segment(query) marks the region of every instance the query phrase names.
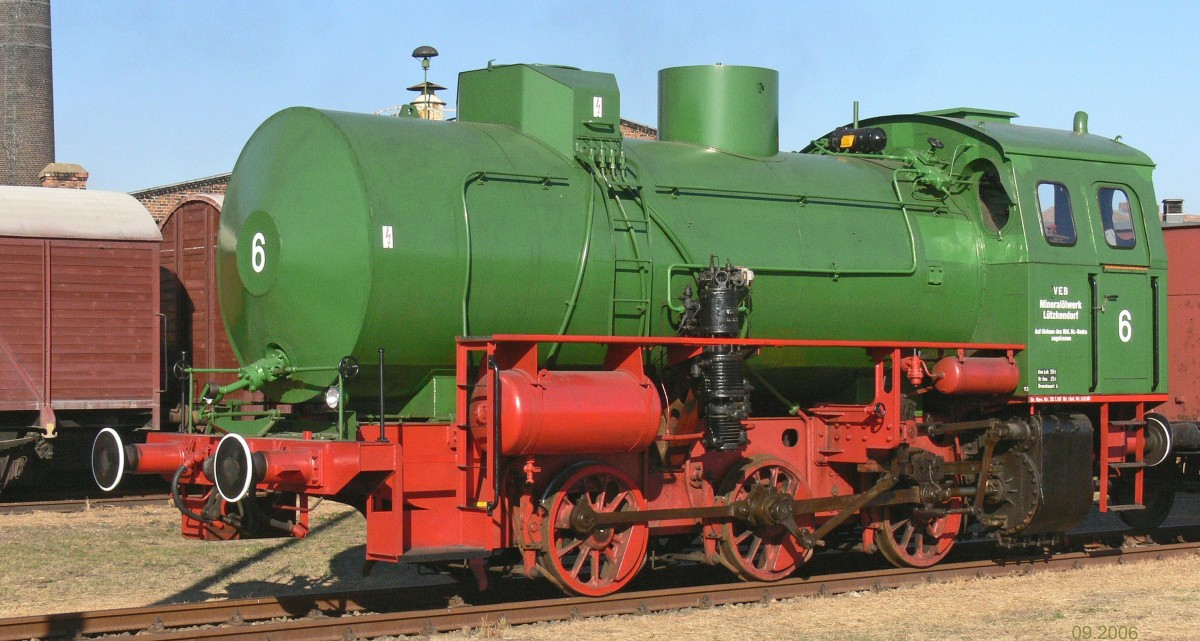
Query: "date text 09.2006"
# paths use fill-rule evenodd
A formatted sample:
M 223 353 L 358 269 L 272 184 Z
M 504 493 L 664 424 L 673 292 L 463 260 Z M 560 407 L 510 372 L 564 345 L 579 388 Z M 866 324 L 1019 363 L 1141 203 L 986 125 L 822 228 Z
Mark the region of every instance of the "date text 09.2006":
M 1136 626 L 1112 625 L 1106 626 L 1074 625 L 1071 632 L 1071 640 L 1135 640 L 1139 638 Z

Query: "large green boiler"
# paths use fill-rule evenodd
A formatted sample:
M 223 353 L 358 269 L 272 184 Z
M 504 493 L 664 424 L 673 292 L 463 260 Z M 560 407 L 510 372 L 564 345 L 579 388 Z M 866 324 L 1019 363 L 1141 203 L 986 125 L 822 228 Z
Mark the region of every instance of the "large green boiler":
M 754 290 L 744 335 L 820 339 L 985 341 L 1019 340 L 1015 332 L 980 333 L 987 273 L 981 266 L 982 229 L 971 213 L 972 187 L 936 200 L 922 194 L 921 174 L 906 171 L 902 162 L 778 151 L 777 74 L 767 69 L 720 65 L 666 69 L 660 73 L 660 141 L 621 140 L 619 94 L 613 76 L 556 66 L 511 65 L 464 73 L 461 78 L 459 120 L 449 123 L 295 108 L 276 113 L 252 136 L 235 168 L 223 211 L 218 264 L 222 309 L 236 354 L 247 364 L 280 350 L 291 366 L 329 366 L 352 354 L 372 373 L 384 347 L 389 396 L 406 401 L 453 364 L 453 337 L 505 333 L 613 335 L 673 335 L 683 289 L 712 257 L 754 270 Z M 814 386 L 785 370 L 804 365 L 827 372 L 838 394 L 852 393 L 845 369 L 866 366 L 861 350 L 842 354 L 779 350 L 753 359 L 754 371 L 770 378 L 784 395 Z M 335 375 L 330 369 L 300 373 L 267 387 L 283 402 L 305 401 L 329 387 Z M 566 346 L 544 355 L 561 367 L 589 367 L 601 358 L 596 350 Z M 997 161 L 984 148 L 937 154 L 961 167 Z M 365 376 L 358 389 L 374 399 L 374 378 Z

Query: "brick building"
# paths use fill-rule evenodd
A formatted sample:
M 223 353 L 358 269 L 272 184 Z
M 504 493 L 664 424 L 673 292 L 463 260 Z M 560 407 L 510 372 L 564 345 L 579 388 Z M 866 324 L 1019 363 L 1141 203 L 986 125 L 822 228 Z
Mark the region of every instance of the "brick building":
M 145 206 L 159 224 L 179 204 L 189 197 L 198 194 L 212 194 L 223 195 L 226 191 L 230 177 L 230 173 L 224 173 L 213 176 L 154 187 L 134 192 L 130 194 Z
M 621 128 L 623 136 L 627 138 L 652 140 L 657 138 L 658 133 L 656 129 L 652 127 L 624 119 L 621 119 Z
M 0 0 L 0 185 L 39 186 L 41 169 L 54 162 L 53 83 L 49 0 Z
M 51 188 L 86 189 L 89 173 L 80 165 L 73 163 L 50 163 L 42 169 L 39 176 L 40 186 Z

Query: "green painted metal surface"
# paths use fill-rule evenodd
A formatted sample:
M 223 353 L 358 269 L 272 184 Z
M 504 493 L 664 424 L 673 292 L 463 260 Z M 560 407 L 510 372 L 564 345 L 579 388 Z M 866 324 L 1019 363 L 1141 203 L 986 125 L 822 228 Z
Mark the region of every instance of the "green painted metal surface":
M 675 141 L 621 141 L 609 128 L 619 122 L 619 98 L 613 76 L 557 67 L 513 65 L 463 74 L 459 123 L 295 109 L 277 113 L 256 131 L 237 163 L 225 203 L 217 254 L 223 315 L 239 360 L 253 362 L 278 347 L 295 367 L 333 367 L 346 354 L 363 362 L 363 375 L 347 384 L 351 398 L 375 400 L 377 349 L 386 349 L 386 393 L 413 416 L 446 412 L 426 384 L 432 371 L 453 367 L 455 336 L 506 333 L 671 335 L 681 292 L 712 255 L 756 272 L 746 334 L 757 337 L 1002 342 L 1026 343 L 1021 393 L 1075 394 L 1148 391 L 1152 382 L 1143 281 L 1164 276 L 1161 234 L 1148 209 L 1154 202 L 1148 158 L 1101 137 L 923 114 L 864 121 L 887 131 L 888 148 L 879 156 L 828 153 L 816 144 L 802 153 L 775 153 L 758 137 L 687 124 Z M 773 350 L 749 361 L 755 371 L 793 401 L 835 400 L 854 393 L 863 352 Z M 1131 306 L 1138 343 L 1110 343 L 1119 319 L 1098 316 L 1098 334 L 1090 333 L 1091 311 L 1076 323 L 1046 324 L 1040 304 L 1064 288 L 1087 309 L 1090 276 Z M 1142 249 L 1135 253 L 1106 251 L 1087 204 L 1099 182 L 1124 185 L 1135 196 Z M 1069 182 L 1079 194 L 1080 242 L 1067 249 L 1046 244 L 1033 192 L 1042 178 Z M 273 397 L 291 403 L 315 397 L 337 376 L 331 369 L 300 372 L 266 386 Z M 543 353 L 550 367 L 597 367 L 603 354 L 590 346 L 562 346 Z M 706 67 L 664 71 L 666 79 L 691 72 L 717 84 L 727 72 L 741 80 L 773 77 L 769 70 Z M 1039 371 L 1054 369 L 1056 388 L 1039 388 Z M 761 122 L 762 110 L 727 107 Z M 1094 385 L 1090 369 L 1094 352 L 1101 367 Z M 1133 358 L 1146 362 L 1126 371 L 1118 364 Z M 1047 334 L 1060 329 L 1088 329 L 1088 334 Z M 1117 274 L 1103 271 L 1109 263 L 1127 267 Z
M 765 68 L 717 64 L 719 65 L 675 67 L 659 71 L 659 124 L 661 140 L 706 146 L 732 153 L 754 156 L 773 156 L 778 153 L 778 72 Z

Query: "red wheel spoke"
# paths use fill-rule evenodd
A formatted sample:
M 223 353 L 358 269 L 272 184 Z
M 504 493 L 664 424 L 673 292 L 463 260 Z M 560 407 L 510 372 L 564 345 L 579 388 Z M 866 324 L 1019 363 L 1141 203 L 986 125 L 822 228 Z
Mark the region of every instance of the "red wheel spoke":
M 593 583 L 598 582 L 601 578 L 600 566 L 601 564 L 601 554 L 599 550 L 595 550 L 590 553 L 591 563 L 591 580 Z
M 629 491 L 623 491 L 614 497 L 614 498 L 610 504 L 611 509 L 607 511 L 621 511 L 630 499 L 631 495 Z
M 601 551 L 605 559 L 614 564 L 619 563 L 619 558 L 617 552 L 617 550 L 611 547 L 608 547 Z
M 783 546 L 778 544 L 768 544 L 764 554 L 764 561 L 760 568 L 767 570 L 775 570 Z
M 762 544 L 762 539 L 756 536 L 754 539 L 746 556 L 746 559 L 750 560 L 753 565 L 753 561 L 757 556 Z
M 588 556 L 588 551 L 584 550 L 577 555 L 574 563 L 569 572 L 572 577 L 577 578 L 584 565 L 585 562 Z
M 564 556 L 579 548 L 584 542 L 584 539 L 574 539 L 574 540 L 566 545 L 566 546 L 559 549 L 558 553 L 560 556 Z

